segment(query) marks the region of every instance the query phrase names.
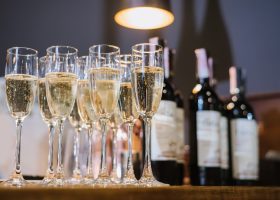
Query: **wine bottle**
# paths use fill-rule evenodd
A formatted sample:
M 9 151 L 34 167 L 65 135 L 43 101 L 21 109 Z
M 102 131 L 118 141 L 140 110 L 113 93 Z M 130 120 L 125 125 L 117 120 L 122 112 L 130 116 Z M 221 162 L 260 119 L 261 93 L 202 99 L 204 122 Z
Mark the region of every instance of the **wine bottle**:
M 226 103 L 219 99 L 219 104 L 221 116 L 220 121 L 219 133 L 220 137 L 220 153 L 221 181 L 221 185 L 228 185 L 232 184 L 230 179 L 231 175 L 230 173 L 231 171 L 229 162 L 230 158 L 229 139 L 230 137 L 228 125 L 228 116 L 226 108 Z M 215 90 L 217 84 L 217 80 L 214 77 L 214 66 L 213 59 L 214 58 L 210 57 L 208 58 L 209 78 L 210 86 Z
M 220 140 L 219 135 L 220 111 L 219 100 L 216 94 L 209 84 L 209 74 L 207 62 L 206 50 L 202 48 L 203 49 L 196 49 L 195 52 L 197 59 L 197 83 L 193 89 L 189 99 L 189 124 L 190 130 L 189 134 L 190 148 L 190 180 L 192 185 L 220 185 L 221 182 L 220 177 L 221 172 L 220 167 Z
M 235 185 L 256 185 L 259 177 L 258 140 L 258 129 L 256 119 L 252 108 L 247 102 L 245 96 L 245 77 L 243 68 L 232 67 L 229 69 L 230 81 L 230 89 L 231 99 L 226 107 L 228 111 L 230 120 L 231 147 L 232 169 L 232 177 Z
M 177 148 L 176 144 L 177 140 L 176 135 L 176 127 L 175 123 L 176 109 L 176 105 L 174 91 L 171 85 L 168 80 L 169 74 L 169 49 L 166 45 L 166 41 L 162 39 L 155 37 L 150 39 L 150 43 L 158 44 L 163 47 L 164 55 L 164 71 L 165 75 L 164 82 L 164 86 L 162 92 L 162 96 L 161 101 L 157 113 L 154 115 L 152 123 L 151 142 L 151 157 L 153 173 L 157 180 L 172 185 L 176 185 L 176 173 L 177 175 L 176 166 L 176 154 Z
M 175 57 L 176 53 L 175 49 L 170 49 L 169 52 L 169 76 L 168 80 L 170 84 L 171 84 L 175 91 L 174 92 L 176 104 L 176 115 L 175 119 L 176 123 L 177 145 L 177 152 L 176 156 L 177 168 L 177 178 L 176 185 L 183 185 L 185 172 L 184 173 L 185 165 L 185 157 L 184 159 L 185 153 L 185 119 L 184 102 L 182 93 L 176 86 L 174 81 L 175 77 Z

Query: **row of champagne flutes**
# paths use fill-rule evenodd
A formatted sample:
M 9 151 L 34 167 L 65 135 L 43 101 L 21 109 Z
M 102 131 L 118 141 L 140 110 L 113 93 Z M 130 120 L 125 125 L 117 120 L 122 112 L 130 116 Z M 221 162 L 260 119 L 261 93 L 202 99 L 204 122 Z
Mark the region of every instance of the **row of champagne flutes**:
M 35 99 L 38 84 L 40 110 L 44 121 L 48 123 L 50 131 L 49 146 L 48 171 L 42 183 L 49 185 L 58 186 L 79 183 L 100 186 L 109 186 L 117 184 L 124 185 L 151 186 L 164 186 L 165 184 L 158 182 L 153 176 L 150 157 L 151 121 L 154 114 L 157 110 L 160 102 L 163 85 L 163 64 L 162 47 L 152 44 L 145 43 L 132 46 L 132 54 L 126 55 L 120 55 L 120 48 L 112 45 L 95 45 L 89 48 L 89 56 L 78 57 L 78 49 L 68 46 L 54 46 L 47 48 L 46 56 L 40 59 L 38 68 L 38 52 L 34 49 L 22 47 L 15 47 L 7 50 L 6 66 L 5 73 L 7 103 L 11 115 L 16 121 L 17 132 L 15 169 L 10 178 L 3 185 L 22 186 L 27 183 L 22 177 L 20 165 L 20 152 L 21 130 L 23 121 L 30 113 Z M 116 112 L 118 107 L 122 121 L 128 125 L 128 157 L 126 174 L 121 182 L 117 183 L 110 178 L 106 162 L 106 137 L 108 124 Z M 62 148 L 63 126 L 67 117 L 77 131 L 74 141 L 75 155 L 79 145 L 79 133 L 83 123 L 88 130 L 89 144 L 87 175 L 82 179 L 78 165 L 78 157 L 76 156 L 73 177 L 69 180 L 65 179 L 62 161 Z M 138 182 L 134 175 L 132 161 L 132 135 L 134 122 L 140 115 L 144 121 L 145 133 L 145 146 L 144 167 L 142 175 Z M 97 179 L 93 178 L 91 145 L 93 129 L 97 126 L 97 122 L 100 126 L 102 135 L 101 142 L 101 150 L 100 169 Z M 53 140 L 55 125 L 58 130 L 58 151 L 56 173 L 53 172 L 52 159 Z

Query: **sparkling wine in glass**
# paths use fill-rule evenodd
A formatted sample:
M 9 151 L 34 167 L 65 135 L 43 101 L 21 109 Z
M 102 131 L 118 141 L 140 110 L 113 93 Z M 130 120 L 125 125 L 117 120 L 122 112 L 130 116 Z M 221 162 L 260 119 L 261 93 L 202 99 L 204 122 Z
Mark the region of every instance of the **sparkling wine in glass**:
M 93 139 L 93 131 L 95 127 L 97 122 L 97 118 L 94 111 L 93 107 L 91 103 L 90 92 L 90 84 L 88 76 L 88 74 L 90 67 L 90 60 L 89 56 L 81 56 L 83 57 L 79 57 L 78 64 L 78 68 L 77 72 L 79 80 L 78 81 L 78 85 L 77 100 L 78 110 L 82 120 L 85 125 L 88 132 L 88 146 L 89 144 L 87 159 L 87 171 L 83 181 L 84 184 L 91 185 L 95 183 L 93 173 L 92 143 Z
M 133 95 L 133 93 L 131 79 L 132 56 L 129 54 L 125 55 L 120 55 L 120 60 L 119 58 L 120 65 L 122 72 L 122 76 L 120 89 L 119 106 L 121 116 L 123 120 L 127 125 L 128 135 L 128 156 L 126 173 L 124 175 L 122 182 L 122 184 L 127 185 L 138 185 L 138 181 L 135 177 L 134 170 L 133 171 L 132 150 L 132 138 L 134 123 L 136 119 L 137 119 L 139 115 L 136 109 L 135 99 Z M 141 61 L 141 57 L 140 56 L 139 61 L 140 62 Z
M 77 56 L 78 50 L 75 48 L 67 46 L 52 46 L 47 49 L 47 65 L 48 71 L 46 75 L 46 86 L 47 100 L 51 113 L 57 120 L 59 132 L 58 135 L 58 163 L 57 161 L 56 179 L 50 183 L 56 186 L 61 186 L 65 185 L 65 180 L 63 167 L 62 160 L 62 144 L 63 128 L 64 122 L 70 114 L 74 106 L 76 97 L 77 89 L 78 76 L 76 74 Z
M 97 185 L 105 186 L 112 183 L 110 179 L 108 171 L 106 165 L 106 144 L 107 126 L 111 116 L 115 110 L 118 100 L 119 96 L 120 84 L 121 73 L 119 68 L 118 55 L 120 54 L 120 50 L 118 47 L 110 45 L 96 45 L 89 48 L 89 54 L 91 61 L 91 68 L 89 71 L 90 88 L 91 100 L 94 110 L 100 121 L 101 127 L 102 136 L 101 153 L 101 162 L 100 169 L 98 177 L 96 181 Z
M 46 56 L 39 58 L 39 67 L 38 72 L 39 76 L 38 85 L 38 101 L 41 115 L 43 120 L 47 125 L 49 129 L 49 140 L 48 145 L 49 143 L 48 154 L 48 166 L 44 179 L 42 180 L 42 184 L 46 185 L 50 183 L 53 179 L 54 181 L 55 175 L 53 165 L 53 146 L 55 131 L 56 124 L 56 120 L 52 115 L 49 108 L 47 100 L 46 89 L 46 81 L 45 76 L 47 71 L 46 60 Z
M 163 186 L 167 185 L 157 181 L 154 177 L 152 172 L 151 163 L 151 124 L 152 118 L 158 109 L 162 94 L 164 75 L 163 67 L 162 50 L 162 46 L 146 43 L 141 44 L 137 44 L 132 47 L 132 58 L 133 64 L 131 76 L 131 81 L 133 90 L 133 94 L 135 99 L 137 111 L 144 121 L 145 129 L 145 152 L 144 167 L 142 176 L 139 181 L 139 185 L 147 187 L 158 186 Z
M 15 119 L 16 125 L 16 144 L 15 163 L 15 167 L 9 179 L 1 183 L 6 186 L 14 186 L 19 187 L 23 186 L 27 184 L 22 175 L 20 162 L 21 156 L 21 132 L 23 124 L 24 119 L 29 115 L 33 107 L 36 95 L 38 80 L 38 52 L 33 49 L 25 47 L 14 47 L 7 50 L 6 64 L 5 71 L 6 95 L 6 99 L 10 115 Z

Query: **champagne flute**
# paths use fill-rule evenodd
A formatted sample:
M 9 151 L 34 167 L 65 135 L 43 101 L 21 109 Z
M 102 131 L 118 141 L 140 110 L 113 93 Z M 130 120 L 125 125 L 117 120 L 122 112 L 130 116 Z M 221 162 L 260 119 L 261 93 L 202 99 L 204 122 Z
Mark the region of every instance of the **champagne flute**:
M 120 49 L 118 47 L 104 44 L 105 45 L 97 45 L 90 47 L 89 51 L 89 55 L 91 60 L 92 67 L 89 71 L 90 88 L 91 100 L 94 110 L 96 114 L 99 118 L 101 126 L 102 137 L 101 152 L 101 160 L 100 169 L 98 177 L 96 181 L 98 185 L 106 186 L 111 183 L 106 164 L 106 145 L 107 125 L 109 121 L 111 116 L 116 108 L 119 96 L 120 82 L 120 71 L 117 60 L 120 53 Z
M 82 180 L 82 177 L 80 167 L 80 155 L 79 157 L 80 151 L 80 137 L 83 126 L 83 122 L 78 111 L 77 98 L 76 100 L 73 108 L 68 118 L 70 122 L 70 123 L 75 130 L 74 141 L 74 146 L 73 150 L 74 156 L 74 168 L 72 178 L 70 178 L 67 182 L 68 184 L 73 185 L 80 184 Z
M 128 132 L 128 154 L 127 167 L 126 172 L 123 178 L 122 183 L 125 185 L 138 185 L 138 181 L 135 177 L 134 170 L 133 171 L 132 152 L 132 136 L 133 132 L 134 122 L 138 117 L 138 114 L 136 110 L 135 99 L 133 96 L 132 92 L 131 77 L 131 72 L 132 56 L 129 54 L 125 55 L 121 55 L 120 58 L 120 65 L 123 73 L 122 74 L 122 80 L 120 89 L 119 106 L 120 111 L 123 121 L 127 124 Z M 139 61 L 141 61 L 141 58 L 139 58 Z
M 65 183 L 63 166 L 62 161 L 62 144 L 63 128 L 64 122 L 71 112 L 73 108 L 75 102 L 77 89 L 77 79 L 76 70 L 77 56 L 78 50 L 75 48 L 67 46 L 52 46 L 47 49 L 47 63 L 48 72 L 46 75 L 46 84 L 47 100 L 50 110 L 52 114 L 57 120 L 59 132 L 58 137 L 58 150 L 57 161 L 58 159 L 56 174 L 56 179 L 50 182 L 52 185 L 59 186 L 63 186 Z
M 166 185 L 156 180 L 153 175 L 151 165 L 151 143 L 150 145 L 151 137 L 151 124 L 152 118 L 158 109 L 162 94 L 164 75 L 163 69 L 162 48 L 161 46 L 147 43 L 137 44 L 132 47 L 132 54 L 133 66 L 131 76 L 132 85 L 134 97 L 136 101 L 136 107 L 137 111 L 144 121 L 145 127 L 145 152 L 144 167 L 142 175 L 138 183 L 142 186 L 150 187 L 155 186 L 162 186 Z
M 122 119 L 120 115 L 120 111 L 118 107 L 117 107 L 112 115 L 110 119 L 110 125 L 112 132 L 112 170 L 110 174 L 110 178 L 112 183 L 117 184 L 121 183 L 121 179 L 117 176 L 117 157 L 118 153 L 117 142 L 117 132 L 119 127 L 122 123 Z
M 46 56 L 39 58 L 39 68 L 38 73 L 39 71 L 38 97 L 38 101 L 40 109 L 40 112 L 43 120 L 47 125 L 49 129 L 49 138 L 48 159 L 48 166 L 45 177 L 42 181 L 42 184 L 47 184 L 51 182 L 55 177 L 53 166 L 53 146 L 55 131 L 56 121 L 53 117 L 50 111 L 47 101 L 45 80 L 46 70 L 47 72 L 46 60 Z
M 90 98 L 90 86 L 88 78 L 88 71 L 90 67 L 90 60 L 89 56 L 83 56 L 79 58 L 78 63 L 78 70 L 77 70 L 79 80 L 78 81 L 78 89 L 77 96 L 78 110 L 81 117 L 86 126 L 86 128 L 88 131 L 88 146 L 89 144 L 87 159 L 87 172 L 83 182 L 85 184 L 91 185 L 95 183 L 94 181 L 93 172 L 92 150 L 93 131 L 95 126 L 97 122 L 97 118 L 93 109 Z
M 9 111 L 11 116 L 15 119 L 16 125 L 16 143 L 15 164 L 15 168 L 9 179 L 2 183 L 6 186 L 13 186 L 20 187 L 26 185 L 27 183 L 24 179 L 21 172 L 20 158 L 21 156 L 21 132 L 23 124 L 24 119 L 29 115 L 32 109 L 36 95 L 38 78 L 38 52 L 33 49 L 25 47 L 13 47 L 9 49 L 8 48 L 7 52 L 5 72 L 6 92 L 6 98 Z

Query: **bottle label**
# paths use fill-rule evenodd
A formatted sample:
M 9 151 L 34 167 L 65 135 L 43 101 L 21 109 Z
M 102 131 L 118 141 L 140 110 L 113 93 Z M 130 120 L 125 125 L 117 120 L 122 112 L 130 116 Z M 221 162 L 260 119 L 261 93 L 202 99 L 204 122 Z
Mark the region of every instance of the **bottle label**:
M 219 129 L 220 117 L 220 113 L 216 111 L 197 111 L 196 115 L 197 123 L 197 135 L 198 157 L 198 166 L 203 167 L 219 167 L 220 165 L 220 152 L 219 145 L 220 147 L 219 140 Z
M 231 131 L 232 149 L 233 171 L 233 176 L 235 179 L 248 180 L 254 180 L 258 179 L 258 140 L 258 133 L 257 124 L 255 120 L 241 119 L 235 119 L 231 121 Z
M 184 122 L 184 109 L 182 108 L 177 108 L 176 111 L 176 123 L 177 141 L 177 162 L 180 163 L 184 163 L 184 155 L 185 139 Z
M 172 101 L 162 100 L 161 101 L 157 112 L 154 116 L 152 121 L 151 142 L 151 159 L 154 160 L 176 160 L 176 154 L 177 146 L 176 141 L 177 143 L 176 130 L 175 118 L 176 116 L 176 103 Z
M 226 117 L 222 116 L 221 115 L 220 122 L 220 142 L 221 164 L 221 168 L 224 169 L 229 169 L 229 155 L 228 157 L 229 152 L 228 147 L 229 149 L 228 142 L 228 122 Z

